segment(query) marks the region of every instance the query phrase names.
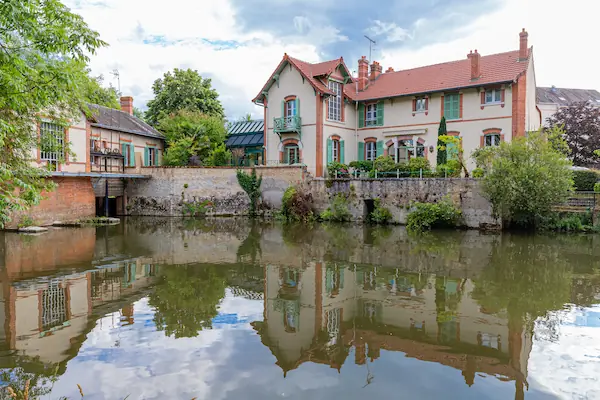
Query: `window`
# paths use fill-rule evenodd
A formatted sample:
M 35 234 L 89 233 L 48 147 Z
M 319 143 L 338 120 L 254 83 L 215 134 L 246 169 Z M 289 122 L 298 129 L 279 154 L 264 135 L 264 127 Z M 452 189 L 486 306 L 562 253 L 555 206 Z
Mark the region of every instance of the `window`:
M 377 104 L 373 103 L 375 104 L 370 104 L 366 106 L 365 123 L 366 126 L 370 126 L 378 124 L 377 123 Z
M 98 152 L 100 151 L 99 144 L 99 140 L 95 138 L 90 138 L 90 150 L 93 152 Z
M 146 151 L 145 156 L 144 165 L 147 166 L 157 166 L 158 164 L 158 149 L 157 149 L 153 147 L 148 147 L 144 150 Z
M 444 98 L 444 115 L 447 120 L 455 120 L 460 118 L 460 95 L 457 93 L 453 94 L 446 94 Z
M 415 103 L 415 111 L 418 112 L 423 112 L 427 111 L 426 97 L 417 97 Z
M 297 100 L 294 99 L 286 101 L 285 106 L 285 117 L 292 117 L 296 116 L 296 101 Z
M 130 143 L 121 143 L 121 148 L 122 154 L 124 157 L 124 166 L 128 166 L 131 167 L 135 166 L 134 154 L 133 145 Z
M 501 90 L 497 89 L 489 89 L 485 91 L 485 104 L 500 104 L 502 101 Z
M 365 160 L 369 161 L 373 161 L 376 159 L 377 155 L 376 146 L 376 142 L 367 142 L 365 145 Z
M 501 139 L 500 134 L 496 133 L 494 134 L 489 134 L 485 135 L 485 141 L 484 143 L 486 147 L 491 146 L 499 146 L 501 141 Z
M 296 164 L 300 163 L 299 150 L 298 146 L 296 145 L 289 145 L 284 148 L 284 162 L 289 165 Z
M 335 139 L 333 140 L 332 141 L 332 160 L 335 162 L 340 162 L 340 141 L 336 139 Z
M 40 150 L 40 159 L 48 162 L 48 164 L 52 164 L 56 166 L 59 162 L 63 160 L 65 155 L 64 148 L 64 136 L 65 134 L 64 127 L 54 123 L 42 122 L 40 125 L 40 139 L 41 143 Z
M 328 103 L 328 119 L 335 121 L 341 121 L 342 99 L 343 101 L 342 90 L 342 84 L 338 82 L 334 81 L 329 81 L 329 87 L 335 95 L 329 98 Z
M 41 322 L 43 331 L 46 331 L 54 327 L 61 326 L 67 319 L 66 299 L 65 288 L 62 288 L 59 282 L 55 281 L 51 281 L 48 285 L 48 289 L 42 291 L 42 318 Z
M 341 312 L 341 308 L 336 308 L 326 312 L 327 330 L 329 338 L 328 346 L 332 346 L 337 343 L 340 332 Z

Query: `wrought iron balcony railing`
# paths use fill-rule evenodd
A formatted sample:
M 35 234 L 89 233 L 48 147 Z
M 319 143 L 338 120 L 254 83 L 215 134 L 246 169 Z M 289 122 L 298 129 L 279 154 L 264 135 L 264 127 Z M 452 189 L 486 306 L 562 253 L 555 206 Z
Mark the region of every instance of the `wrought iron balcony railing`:
M 275 133 L 285 133 L 296 132 L 300 135 L 301 129 L 301 116 L 292 116 L 290 117 L 286 117 L 274 118 L 274 129 Z

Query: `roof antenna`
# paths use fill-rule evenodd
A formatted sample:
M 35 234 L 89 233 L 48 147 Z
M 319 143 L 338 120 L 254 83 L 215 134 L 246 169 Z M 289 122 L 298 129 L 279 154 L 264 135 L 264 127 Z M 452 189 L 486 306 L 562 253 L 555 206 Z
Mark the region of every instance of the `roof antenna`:
M 115 68 L 111 73 L 117 80 L 118 84 L 118 88 L 119 96 L 121 95 L 120 78 L 119 70 Z
M 369 62 L 372 62 L 372 46 L 376 44 L 376 41 L 365 35 L 364 36 L 369 42 Z

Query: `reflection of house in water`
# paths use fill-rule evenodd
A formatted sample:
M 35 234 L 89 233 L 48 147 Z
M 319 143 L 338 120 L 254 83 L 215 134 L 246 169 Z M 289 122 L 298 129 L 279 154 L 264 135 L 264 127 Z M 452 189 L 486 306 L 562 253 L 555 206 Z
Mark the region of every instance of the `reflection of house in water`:
M 253 324 L 264 344 L 270 348 L 285 374 L 307 361 L 326 364 L 339 370 L 354 347 L 354 364 L 361 365 L 378 360 L 381 350 L 404 352 L 406 356 L 439 363 L 461 370 L 467 384 L 472 386 L 477 372 L 496 375 L 501 379 L 515 380 L 520 394 L 526 384 L 527 361 L 531 347 L 530 332 L 509 323 L 506 315 L 488 313 L 470 296 L 475 286 L 471 280 L 401 273 L 397 270 L 371 267 L 346 268 L 334 263 L 313 263 L 303 268 L 291 268 L 275 266 L 266 266 L 265 299 L 265 320 Z

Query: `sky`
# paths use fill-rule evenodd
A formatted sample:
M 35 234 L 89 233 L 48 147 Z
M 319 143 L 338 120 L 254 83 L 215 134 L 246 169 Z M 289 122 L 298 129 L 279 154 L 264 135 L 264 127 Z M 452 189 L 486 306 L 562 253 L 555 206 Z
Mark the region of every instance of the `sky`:
M 261 89 L 285 53 L 308 62 L 316 62 L 343 57 L 350 70 L 356 71 L 359 56 L 369 56 L 369 43 L 364 34 L 375 40 L 372 57 L 386 69 L 390 66 L 398 70 L 466 58 L 468 51 L 476 49 L 483 55 L 518 49 L 520 30 L 525 27 L 529 33 L 529 45 L 533 46 L 537 86 L 600 89 L 600 77 L 596 65 L 600 58 L 594 44 L 597 33 L 597 15 L 600 5 L 596 0 L 387 0 L 369 2 L 362 0 L 126 0 L 62 0 L 75 12 L 81 15 L 109 46 L 98 51 L 91 59 L 92 73 L 104 76 L 104 84 L 118 85 L 111 71 L 118 69 L 122 94 L 134 96 L 134 106 L 145 109 L 147 100 L 153 99 L 152 83 L 172 68 L 192 68 L 210 80 L 219 93 L 228 118 L 234 119 L 249 113 L 255 118 L 262 118 L 262 109 L 251 102 Z

